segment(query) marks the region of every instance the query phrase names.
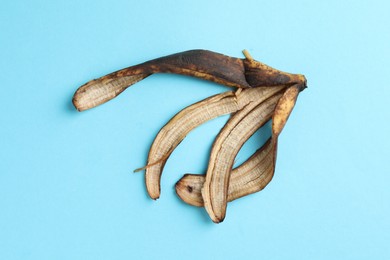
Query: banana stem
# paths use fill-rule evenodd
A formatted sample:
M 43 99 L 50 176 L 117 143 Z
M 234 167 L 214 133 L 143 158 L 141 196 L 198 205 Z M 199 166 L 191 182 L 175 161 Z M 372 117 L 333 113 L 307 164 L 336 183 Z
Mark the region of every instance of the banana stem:
M 248 51 L 248 50 L 245 49 L 242 51 L 244 55 L 247 60 L 251 61 L 255 60 L 253 58 Z

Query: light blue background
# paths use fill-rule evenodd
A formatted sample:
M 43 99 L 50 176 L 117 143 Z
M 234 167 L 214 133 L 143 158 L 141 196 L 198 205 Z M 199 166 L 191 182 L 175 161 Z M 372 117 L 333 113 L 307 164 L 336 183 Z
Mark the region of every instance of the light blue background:
M 390 176 L 389 149 L 390 3 L 384 0 L 356 1 L 210 1 L 83 1 L 13 0 L 0 3 L 0 146 L 0 259 L 390 259 Z M 213 224 L 202 209 L 188 206 L 179 200 L 174 191 L 174 183 L 186 172 L 201 173 L 206 169 L 210 145 L 227 118 L 223 117 L 208 123 L 191 133 L 168 160 L 162 179 L 162 197 L 156 202 L 146 196 L 142 173 L 133 174 L 131 170 L 144 165 L 149 147 L 155 135 L 171 116 L 185 106 L 226 89 L 215 84 L 182 76 L 156 75 L 146 79 L 103 106 L 81 113 L 76 112 L 70 100 L 77 87 L 89 80 L 119 69 L 154 58 L 194 48 L 203 48 L 242 58 L 241 50 L 247 48 L 255 58 L 283 71 L 306 74 L 309 87 L 300 96 L 296 107 L 281 137 L 275 178 L 265 190 L 229 204 L 226 221 L 218 225 Z M 240 155 L 241 160 L 260 145 L 253 138 Z

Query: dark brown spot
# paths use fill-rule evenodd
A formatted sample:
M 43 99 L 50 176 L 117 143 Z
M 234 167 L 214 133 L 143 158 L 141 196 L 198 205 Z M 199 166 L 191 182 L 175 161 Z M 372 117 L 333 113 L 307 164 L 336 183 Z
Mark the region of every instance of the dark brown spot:
M 187 186 L 187 188 L 188 192 L 192 193 L 193 189 L 193 187 L 191 186 Z

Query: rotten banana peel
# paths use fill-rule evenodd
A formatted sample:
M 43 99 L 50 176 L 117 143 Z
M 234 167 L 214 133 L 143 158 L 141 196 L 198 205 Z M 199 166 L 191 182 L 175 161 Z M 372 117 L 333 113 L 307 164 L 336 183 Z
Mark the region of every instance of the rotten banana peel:
M 145 180 L 147 192 L 152 199 L 158 199 L 161 193 L 160 182 L 164 166 L 170 155 L 191 130 L 207 121 L 222 115 L 231 114 L 230 118 L 215 139 L 211 151 L 207 171 L 205 175 L 186 174 L 177 182 L 175 187 L 178 195 L 183 201 L 191 205 L 205 208 L 212 221 L 219 223 L 224 220 L 228 202 L 262 190 L 272 180 L 275 170 L 278 137 L 283 129 L 294 107 L 299 93 L 306 88 L 306 80 L 303 75 L 286 73 L 275 69 L 253 59 L 247 51 L 243 51 L 245 58 L 236 58 L 205 50 L 192 50 L 155 59 L 111 73 L 100 78 L 87 82 L 76 91 L 73 98 L 73 103 L 77 110 L 82 111 L 98 106 L 114 98 L 130 86 L 153 74 L 160 73 L 171 73 L 191 76 L 221 84 L 233 90 L 218 94 L 200 101 L 185 108 L 175 115 L 158 133 L 150 149 L 146 166 L 135 171 L 145 170 Z M 251 136 L 271 119 L 272 121 L 272 134 L 268 141 L 245 162 L 238 167 L 233 169 L 235 159 L 240 149 Z

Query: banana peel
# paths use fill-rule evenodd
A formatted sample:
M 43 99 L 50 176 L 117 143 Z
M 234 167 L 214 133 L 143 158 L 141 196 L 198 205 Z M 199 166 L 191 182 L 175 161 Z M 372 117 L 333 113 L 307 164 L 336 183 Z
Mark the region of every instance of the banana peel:
M 147 192 L 152 199 L 158 199 L 161 193 L 160 184 L 161 177 L 164 166 L 170 155 L 190 131 L 207 121 L 225 114 L 233 114 L 223 127 L 213 143 L 206 175 L 185 175 L 176 185 L 176 191 L 179 197 L 189 204 L 196 206 L 204 206 L 213 222 L 218 223 L 224 221 L 228 202 L 241 197 L 260 191 L 271 181 L 275 168 L 278 137 L 285 125 L 295 105 L 299 93 L 306 88 L 306 79 L 303 75 L 286 73 L 275 69 L 253 59 L 248 52 L 244 51 L 244 59 L 236 58 L 205 50 L 192 50 L 155 59 L 111 73 L 98 79 L 92 80 L 77 89 L 73 97 L 73 103 L 78 111 L 83 111 L 100 105 L 114 98 L 130 86 L 153 74 L 160 73 L 171 73 L 191 76 L 221 84 L 234 89 L 205 99 L 187 107 L 174 116 L 160 131 L 156 137 L 150 149 L 146 166 L 136 170 L 145 170 L 145 180 Z M 244 143 L 261 127 L 272 118 L 272 137 L 252 156 L 236 169 L 232 169 L 235 157 Z

